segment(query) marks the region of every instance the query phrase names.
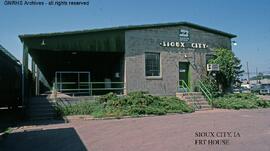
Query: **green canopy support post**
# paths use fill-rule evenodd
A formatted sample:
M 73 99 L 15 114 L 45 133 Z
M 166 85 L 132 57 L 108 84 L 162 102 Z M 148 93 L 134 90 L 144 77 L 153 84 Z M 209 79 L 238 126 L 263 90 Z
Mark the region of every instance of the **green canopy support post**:
M 28 48 L 24 43 L 23 48 L 23 64 L 22 68 L 23 72 L 22 77 L 22 102 L 24 107 L 28 106 L 27 105 L 28 100 L 29 96 L 29 81 L 28 76 L 29 78 L 28 67 Z
M 31 94 L 36 95 L 36 65 L 34 61 L 33 60 L 32 58 L 31 63 L 31 67 L 32 77 L 31 75 L 32 79 L 30 79 L 32 84 L 34 85 L 31 85 L 32 90 L 31 88 Z

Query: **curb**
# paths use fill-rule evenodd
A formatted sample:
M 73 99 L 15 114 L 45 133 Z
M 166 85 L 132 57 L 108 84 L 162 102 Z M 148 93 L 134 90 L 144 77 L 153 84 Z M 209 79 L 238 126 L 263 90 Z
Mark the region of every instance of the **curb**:
M 86 120 L 84 121 L 93 120 L 118 120 L 122 119 L 137 118 L 152 117 L 168 116 L 173 115 L 178 115 L 189 114 L 187 113 L 168 113 L 164 115 L 144 115 L 134 116 L 130 116 L 114 117 L 107 117 L 97 118 L 90 116 L 80 115 L 82 116 L 78 115 L 77 117 L 75 116 L 66 116 L 62 118 L 66 121 L 64 122 L 70 123 L 77 120 Z M 193 111 L 192 113 L 194 113 Z
M 4 133 L 0 133 L 0 141 L 1 141 L 6 137 L 6 133 L 2 132 Z
M 6 132 L 2 132 L 1 134 L 0 132 L 0 141 L 4 140 L 4 139 L 10 134 Z

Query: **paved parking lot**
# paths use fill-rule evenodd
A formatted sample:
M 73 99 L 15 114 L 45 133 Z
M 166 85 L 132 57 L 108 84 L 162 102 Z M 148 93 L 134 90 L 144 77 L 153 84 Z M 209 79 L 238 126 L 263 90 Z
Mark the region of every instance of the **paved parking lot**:
M 255 110 L 242 110 L 238 111 L 224 110 L 202 111 L 190 114 L 184 114 L 139 118 L 134 118 L 115 120 L 80 120 L 65 124 L 40 125 L 40 126 L 20 129 L 10 135 L 0 143 L 1 150 L 25 150 L 30 151 L 45 150 L 80 150 L 103 151 L 148 151 L 152 150 L 157 151 L 187 151 L 191 150 L 206 151 L 212 150 L 225 151 L 236 151 L 240 150 L 247 151 L 270 151 L 270 109 L 257 109 Z

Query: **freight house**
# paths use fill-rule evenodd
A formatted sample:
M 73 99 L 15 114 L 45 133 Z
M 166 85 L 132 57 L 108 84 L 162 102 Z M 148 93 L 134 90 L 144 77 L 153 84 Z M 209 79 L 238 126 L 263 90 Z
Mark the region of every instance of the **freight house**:
M 191 23 L 185 22 L 179 22 L 175 23 L 168 23 L 130 26 L 114 27 L 110 28 L 65 32 L 24 35 L 19 36 L 23 44 L 23 68 L 25 95 L 29 95 L 28 88 L 33 80 L 27 78 L 29 74 L 32 74 L 34 79 L 38 79 L 34 85 L 36 94 L 41 93 L 39 89 L 40 80 L 45 83 L 50 90 L 54 89 L 60 92 L 72 95 L 98 95 L 110 92 L 115 92 L 121 94 L 126 94 L 132 91 L 147 91 L 151 94 L 156 95 L 175 95 L 178 90 L 179 80 L 184 82 L 194 90 L 195 83 L 207 73 L 206 69 L 207 59 L 212 54 L 214 49 L 219 48 L 231 49 L 231 39 L 237 36 L 232 34 Z M 32 73 L 28 72 L 28 66 L 32 61 Z M 29 55 L 32 58 L 30 63 Z

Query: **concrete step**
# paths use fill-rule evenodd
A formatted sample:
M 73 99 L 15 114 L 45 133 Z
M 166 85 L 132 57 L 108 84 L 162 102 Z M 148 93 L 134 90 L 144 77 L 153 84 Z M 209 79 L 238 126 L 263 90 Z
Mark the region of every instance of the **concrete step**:
M 31 120 L 42 119 L 52 119 L 56 117 L 56 113 L 54 109 L 54 105 L 53 101 L 49 99 L 45 96 L 38 96 L 40 97 L 35 97 L 31 98 L 29 102 L 28 115 L 29 116 Z
M 211 106 L 207 103 L 187 103 L 190 105 L 194 105 L 205 106 L 203 105 Z
M 29 104 L 29 108 L 51 108 L 55 107 L 55 104 Z
M 55 112 L 55 109 L 51 107 L 49 108 L 29 108 L 28 111 L 29 114 L 37 113 L 42 112 Z
M 54 108 L 55 106 L 56 105 L 50 104 L 29 104 L 29 108 Z
M 208 101 L 206 100 L 201 99 L 199 100 L 193 99 L 195 100 L 186 100 L 186 102 L 196 102 L 194 103 L 199 102 L 204 102 L 208 103 Z
M 212 109 L 205 97 L 203 96 L 201 92 L 189 92 L 187 93 L 176 93 L 176 97 L 177 97 L 187 102 L 190 106 L 195 108 L 195 111 L 208 110 Z
M 187 102 L 190 104 L 203 105 L 209 105 L 210 106 L 208 102 Z
M 208 101 L 204 98 L 200 98 L 196 99 L 186 99 L 186 101 L 199 101 L 197 102 L 202 101 L 203 101 L 207 102 Z
M 33 97 L 29 99 L 32 101 L 50 101 L 54 100 L 45 96 L 41 96 L 39 97 Z
M 204 95 L 200 92 L 185 92 L 187 93 L 182 93 L 183 96 L 189 96 L 187 95 L 197 96 Z M 180 94 L 181 94 L 181 93 L 180 92 Z
M 207 103 L 209 102 L 193 102 L 189 104 L 193 104 L 203 106 L 211 106 Z
M 29 115 L 30 118 L 39 117 L 55 117 L 56 113 L 54 112 L 40 112 L 36 113 L 33 113 Z
M 195 104 L 195 106 L 197 106 L 201 108 L 203 108 L 212 107 L 210 105 L 206 104 L 200 105 L 202 104 Z
M 47 112 L 55 112 L 55 109 L 53 108 L 33 108 L 29 109 L 29 111 L 30 115 L 31 113 L 36 114 L 34 113 L 39 113 L 42 112 L 40 113 Z
M 182 97 L 185 99 L 205 99 L 204 96 L 184 96 L 186 97 Z
M 187 99 L 184 101 L 194 102 L 192 101 L 201 102 L 209 102 L 204 98 L 200 98 L 202 99 Z
M 207 102 L 208 101 L 204 98 L 200 98 L 196 99 L 186 99 L 184 100 L 189 102 L 190 101 L 191 102 L 196 101 L 200 102 L 198 101 L 203 101 Z
M 29 104 L 54 104 L 54 102 L 52 101 L 46 101 L 42 100 L 44 101 L 30 101 Z
M 31 107 L 36 108 L 42 108 L 51 107 L 55 107 L 55 104 L 29 104 L 29 107 L 33 108 Z
M 184 93 L 176 93 L 176 96 L 182 97 L 191 96 L 203 96 L 201 92 L 186 92 Z
M 211 109 L 211 106 L 207 105 L 202 105 L 204 106 L 199 105 L 195 106 L 197 105 L 192 106 L 197 110 L 202 109 Z
M 35 117 L 30 117 L 31 120 L 50 120 L 55 119 L 55 116 L 33 116 Z
M 212 108 L 203 108 L 199 109 L 195 109 L 195 111 L 199 111 L 212 110 Z

